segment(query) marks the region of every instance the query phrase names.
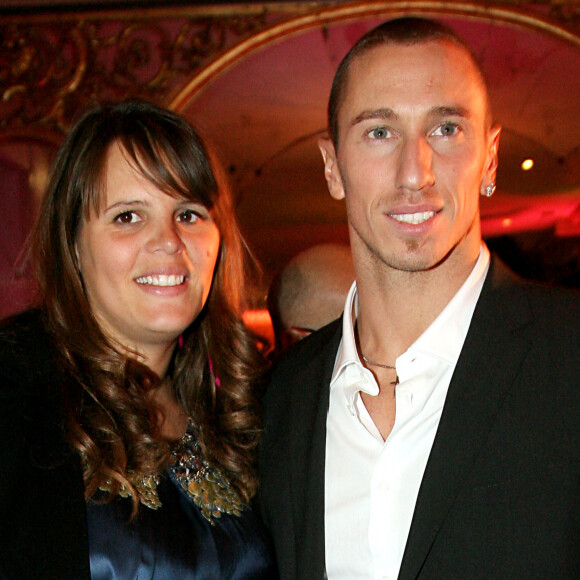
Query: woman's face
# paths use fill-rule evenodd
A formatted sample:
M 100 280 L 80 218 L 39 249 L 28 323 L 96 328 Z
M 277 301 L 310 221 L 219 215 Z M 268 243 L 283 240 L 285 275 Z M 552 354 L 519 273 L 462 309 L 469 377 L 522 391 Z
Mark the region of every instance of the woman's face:
M 79 266 L 90 306 L 103 331 L 126 347 L 134 349 L 147 358 L 160 348 L 166 350 L 174 345 L 178 337 L 195 319 L 203 308 L 209 293 L 220 245 L 219 230 L 207 208 L 201 204 L 169 196 L 157 188 L 129 164 L 119 146 L 113 143 L 106 160 L 104 198 L 98 213 L 91 210 L 90 218 L 82 222 L 76 246 Z

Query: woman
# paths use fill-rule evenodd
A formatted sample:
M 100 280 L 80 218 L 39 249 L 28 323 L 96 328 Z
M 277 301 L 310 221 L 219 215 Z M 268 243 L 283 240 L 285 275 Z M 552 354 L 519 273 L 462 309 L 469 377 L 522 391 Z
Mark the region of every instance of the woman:
M 192 127 L 179 116 L 146 103 L 129 102 L 90 111 L 69 134 L 62 146 L 33 237 L 35 264 L 41 299 L 39 310 L 27 312 L 4 324 L 0 332 L 0 457 L 4 471 L 0 486 L 0 578 L 275 578 L 268 537 L 248 505 L 257 488 L 253 454 L 259 429 L 253 389 L 262 363 L 254 339 L 241 322 L 243 278 L 242 245 L 227 192 L 219 182 L 206 148 Z

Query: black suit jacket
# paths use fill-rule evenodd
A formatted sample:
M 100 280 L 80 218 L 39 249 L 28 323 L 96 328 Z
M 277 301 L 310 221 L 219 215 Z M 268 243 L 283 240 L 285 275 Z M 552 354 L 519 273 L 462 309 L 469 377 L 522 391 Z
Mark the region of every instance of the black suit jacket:
M 399 576 L 400 580 L 441 578 L 460 579 L 580 578 L 580 392 L 579 388 L 580 312 L 578 293 L 541 287 L 518 279 L 493 259 L 451 382 L 442 416 L 422 481 Z M 264 402 L 265 423 L 260 455 L 263 516 L 274 537 L 282 579 L 316 580 L 324 576 L 324 478 L 326 430 L 330 380 L 342 330 L 340 320 L 302 341 L 282 358 L 274 370 Z
M 0 329 L 0 578 L 14 580 L 38 579 L 79 580 L 90 579 L 88 541 L 84 489 L 79 458 L 67 447 L 60 394 L 62 380 L 53 364 L 54 352 L 37 313 L 30 312 L 19 316 L 16 321 Z

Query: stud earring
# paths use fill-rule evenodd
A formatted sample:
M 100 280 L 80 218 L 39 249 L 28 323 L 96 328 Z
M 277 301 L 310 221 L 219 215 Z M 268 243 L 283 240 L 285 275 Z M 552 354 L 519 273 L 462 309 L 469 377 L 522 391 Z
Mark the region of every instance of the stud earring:
M 490 197 L 494 194 L 496 189 L 496 185 L 494 181 L 490 184 L 486 186 L 484 195 L 489 198 Z

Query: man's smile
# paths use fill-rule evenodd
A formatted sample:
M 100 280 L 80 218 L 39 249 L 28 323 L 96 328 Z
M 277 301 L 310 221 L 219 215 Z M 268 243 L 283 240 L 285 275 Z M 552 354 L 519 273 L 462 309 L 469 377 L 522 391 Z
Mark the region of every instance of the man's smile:
M 417 225 L 422 223 L 426 221 L 434 216 L 436 212 L 432 211 L 426 211 L 424 212 L 411 213 L 397 214 L 389 214 L 389 216 L 397 221 L 410 224 Z

